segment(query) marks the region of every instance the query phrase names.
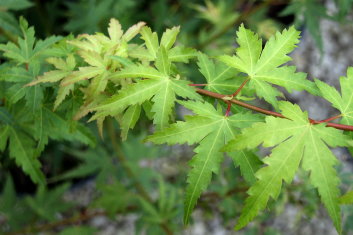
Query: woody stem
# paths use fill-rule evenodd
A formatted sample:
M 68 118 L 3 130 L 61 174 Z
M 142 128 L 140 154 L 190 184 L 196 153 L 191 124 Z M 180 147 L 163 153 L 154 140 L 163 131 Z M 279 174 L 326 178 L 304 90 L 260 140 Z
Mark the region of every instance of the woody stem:
M 281 118 L 287 118 L 281 114 L 280 113 L 268 110 L 252 105 L 243 102 L 235 99 L 230 99 L 229 102 L 254 111 L 268 115 L 269 115 Z M 349 131 L 353 131 L 353 126 L 341 124 L 333 123 L 328 122 L 330 121 L 340 117 L 340 115 L 334 117 L 319 121 L 317 120 L 309 119 L 309 121 L 313 124 L 317 124 L 326 123 L 327 128 L 328 127 L 332 127 L 337 129 Z M 228 98 L 230 96 L 213 92 L 198 88 L 196 88 L 196 90 L 199 94 L 204 95 L 218 99 L 224 100 L 224 98 Z

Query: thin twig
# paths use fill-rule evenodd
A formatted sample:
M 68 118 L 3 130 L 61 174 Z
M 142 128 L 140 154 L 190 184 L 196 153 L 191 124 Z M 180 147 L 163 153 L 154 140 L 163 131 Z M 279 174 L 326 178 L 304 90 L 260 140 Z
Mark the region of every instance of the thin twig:
M 189 84 L 189 86 L 207 86 L 207 84 Z
M 240 86 L 231 96 L 234 98 L 236 98 L 236 97 L 247 83 L 250 79 L 246 79 Z
M 228 101 L 230 102 L 248 109 L 261 113 L 281 118 L 287 118 L 281 114 L 277 112 L 271 111 L 255 106 L 251 105 L 235 99 L 232 99 Z M 325 120 L 317 121 L 319 120 L 314 120 L 309 118 L 309 121 L 313 124 L 317 124 L 326 123 L 327 128 L 328 127 L 332 127 L 337 129 L 349 131 L 353 131 L 353 126 L 347 125 L 328 122 L 327 120 L 332 120 L 338 118 L 338 116 L 334 116 L 336 117 L 329 118 Z M 195 88 L 198 93 L 204 95 L 215 98 L 223 100 L 229 97 L 228 95 L 224 95 L 217 93 L 198 88 Z
M 228 101 L 226 101 L 227 105 L 227 109 L 225 115 L 225 116 L 229 116 L 231 108 L 232 103 Z
M 321 120 L 317 122 L 322 123 L 329 122 L 338 118 L 342 117 L 342 115 L 340 114 L 323 120 Z

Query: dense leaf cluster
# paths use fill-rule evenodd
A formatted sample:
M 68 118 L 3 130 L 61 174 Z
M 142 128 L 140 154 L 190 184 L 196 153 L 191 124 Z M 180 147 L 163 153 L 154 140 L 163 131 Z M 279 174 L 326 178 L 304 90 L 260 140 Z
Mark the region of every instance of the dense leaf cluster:
M 39 186 L 35 196 L 26 198 L 19 203 L 12 200 L 15 190 L 10 178 L 6 183 L 0 205 L 0 209 L 9 219 L 10 226 L 30 221 L 17 221 L 13 219 L 22 211 L 15 209 L 20 204 L 48 221 L 55 221 L 55 214 L 66 210 L 72 206 L 68 203 L 56 203 L 69 186 L 65 184 L 49 192 L 46 187 L 47 181 L 39 158 L 50 140 L 58 141 L 79 142 L 93 147 L 97 141 L 85 123 L 78 120 L 96 121 L 99 134 L 103 138 L 106 124 L 113 142 L 115 141 L 113 119 L 118 122 L 122 141 L 128 139 L 129 133 L 137 124 L 147 120 L 153 127 L 153 133 L 143 140 L 157 144 L 186 144 L 194 146 L 194 155 L 190 161 L 184 200 L 184 223 L 187 224 L 200 196 L 208 189 L 214 174 L 218 174 L 226 156 L 230 158 L 239 170 L 249 188 L 243 209 L 235 227 L 239 229 L 244 227 L 266 208 L 270 199 L 278 200 L 283 183 L 290 185 L 300 169 L 309 174 L 309 182 L 317 191 L 338 232 L 342 233 L 340 204 L 352 204 L 352 191 L 341 196 L 340 179 L 335 167 L 339 164 L 330 147 L 352 147 L 353 114 L 353 67 L 348 68 L 346 77 L 340 77 L 341 92 L 321 81 L 308 79 L 307 75 L 286 64 L 291 59 L 289 55 L 299 42 L 300 32 L 293 27 L 277 32 L 264 43 L 259 35 L 241 25 L 236 32 L 236 48 L 233 55 L 212 56 L 177 42 L 180 27 L 169 28 L 160 36 L 142 21 L 124 31 L 119 21 L 114 18 L 110 20 L 106 35 L 102 33 L 86 34 L 62 37 L 52 36 L 42 40 L 36 40 L 34 30 L 21 16 L 19 31 L 21 35 L 16 42 L 0 43 L 0 51 L 7 62 L 0 64 L 0 152 L 5 153 Z M 131 209 L 132 201 L 138 201 L 143 209 L 145 219 L 157 224 L 168 233 L 165 223 L 176 215 L 176 191 L 167 187 L 163 180 L 159 180 L 159 202 L 156 206 L 149 196 L 136 197 L 126 190 L 122 182 L 114 180 L 98 186 L 103 195 L 93 202 L 93 207 L 104 208 L 111 217 L 117 212 Z M 108 182 L 118 172 L 107 152 L 99 148 L 86 154 L 72 151 L 75 156 L 83 162 L 81 166 L 51 180 L 56 181 L 74 178 L 98 172 L 97 182 Z M 299 106 L 283 100 L 285 96 L 282 87 L 289 93 L 295 91 L 304 91 L 327 100 L 340 114 L 324 121 L 313 121 Z M 124 158 L 118 158 L 132 179 L 135 174 L 143 182 L 154 173 L 145 174 L 129 165 Z M 186 66 L 197 66 L 199 75 L 204 81 L 200 84 L 193 84 L 194 79 L 182 70 Z M 265 110 L 246 103 L 260 98 L 272 106 L 274 111 Z M 262 157 L 257 154 L 260 146 L 272 148 L 268 156 Z M 193 113 L 182 117 L 177 115 L 181 106 Z M 300 6 L 292 3 L 284 13 L 289 13 Z M 146 193 L 137 184 L 136 188 L 142 196 Z M 304 14 L 308 14 L 313 6 L 307 5 Z M 77 23 L 66 26 L 74 31 Z M 123 150 L 115 149 L 118 156 Z M 141 155 L 149 153 L 144 148 Z M 83 226 L 81 231 L 90 231 Z M 122 195 L 118 200 L 114 195 Z

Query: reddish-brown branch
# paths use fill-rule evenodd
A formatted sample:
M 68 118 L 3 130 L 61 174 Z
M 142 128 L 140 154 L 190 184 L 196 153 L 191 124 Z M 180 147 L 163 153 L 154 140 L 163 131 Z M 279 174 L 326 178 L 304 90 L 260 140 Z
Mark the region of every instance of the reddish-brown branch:
M 249 80 L 250 79 L 246 79 L 231 96 L 231 98 L 233 98 L 237 96 L 240 92 L 242 89 L 246 84 Z M 228 104 L 227 109 L 225 115 L 225 116 L 229 116 L 231 108 L 232 103 L 227 101 L 227 106 Z
M 322 123 L 329 122 L 338 118 L 342 117 L 342 115 L 340 114 L 323 120 L 321 120 L 317 122 Z
M 263 109 L 246 103 L 240 101 L 235 99 L 231 99 L 233 100 L 229 100 L 230 102 L 238 105 L 251 110 L 262 113 L 268 115 L 277 116 L 275 117 L 285 118 L 282 114 L 275 112 Z M 198 88 L 196 88 L 196 91 L 200 94 L 215 98 L 224 100 L 225 97 L 230 97 L 227 95 L 225 95 L 213 92 Z
M 231 102 L 227 102 L 227 109 L 225 115 L 225 116 L 229 116 L 231 108 L 231 104 L 233 104 Z
M 228 101 L 230 102 L 248 109 L 261 113 L 281 118 L 286 118 L 286 117 L 279 113 L 260 108 L 256 106 L 251 105 L 235 99 L 232 99 Z M 334 117 L 319 121 L 311 119 L 308 120 L 313 124 L 317 124 L 326 123 L 327 128 L 328 127 L 332 127 L 337 129 L 349 131 L 353 131 L 353 126 L 341 124 L 333 123 L 328 122 L 330 121 L 340 117 L 340 115 Z M 195 88 L 198 93 L 204 95 L 215 98 L 224 100 L 224 98 L 228 98 L 229 96 L 228 95 L 224 95 L 217 93 L 198 88 Z
M 208 84 L 189 84 L 189 86 L 206 86 Z
M 246 79 L 241 85 L 232 95 L 232 97 L 236 97 L 240 92 L 245 85 L 246 85 L 249 80 L 250 79 Z

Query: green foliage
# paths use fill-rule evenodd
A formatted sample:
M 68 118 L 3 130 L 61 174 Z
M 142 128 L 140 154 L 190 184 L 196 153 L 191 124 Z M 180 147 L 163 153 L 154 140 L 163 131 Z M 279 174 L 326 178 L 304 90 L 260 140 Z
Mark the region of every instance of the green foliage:
M 65 24 L 65 29 L 70 32 L 77 33 L 89 33 L 100 32 L 105 29 L 105 25 L 109 20 L 110 18 L 115 17 L 123 18 L 123 23 L 127 23 L 127 22 L 131 16 L 124 13 L 133 11 L 137 3 L 133 1 L 129 0 L 128 1 L 124 0 L 82 0 L 73 2 L 66 0 L 65 5 L 69 8 L 68 13 L 71 17 L 71 20 Z
M 70 203 L 62 201 L 62 195 L 66 192 L 69 187 L 69 184 L 65 184 L 58 187 L 53 190 L 49 191 L 43 187 L 39 187 L 37 192 L 34 197 L 29 197 L 25 198 L 26 202 L 29 206 L 35 213 L 37 216 L 41 217 L 46 220 L 51 221 L 55 221 L 57 213 L 63 212 L 68 210 L 72 205 Z
M 223 94 L 227 93 L 231 93 L 239 87 L 244 79 L 240 77 L 235 80 L 234 77 L 240 73 L 237 70 L 222 63 L 215 63 L 209 58 L 204 54 L 200 53 L 198 56 L 198 62 L 199 70 L 205 78 L 207 82 L 207 86 L 205 88 L 211 91 Z
M 2 0 L 0 4 L 0 22 L 1 28 L 5 31 L 4 34 L 6 34 L 11 37 L 9 33 L 15 34 L 16 35 L 20 35 L 21 31 L 18 25 L 16 18 L 12 12 L 10 11 L 17 11 L 29 8 L 33 5 L 31 1 L 25 0 Z
M 153 117 L 154 123 L 158 129 L 162 129 L 168 125 L 170 118 L 176 99 L 176 95 L 186 98 L 201 100 L 200 96 L 196 94 L 193 88 L 189 86 L 187 81 L 180 80 L 179 75 L 174 73 L 171 66 L 173 61 L 178 61 L 187 62 L 190 57 L 188 50 L 185 55 L 180 47 L 172 47 L 176 39 L 179 29 L 175 28 L 166 31 L 162 36 L 160 46 L 156 33 L 152 33 L 150 28 L 144 27 L 141 31 L 142 38 L 145 42 L 147 48 L 144 52 L 140 59 L 145 59 L 154 61 L 154 67 L 142 65 L 132 65 L 122 70 L 111 75 L 110 78 L 115 81 L 119 81 L 119 79 L 133 78 L 140 79 L 124 88 L 117 94 L 104 101 L 92 110 L 98 110 L 91 120 L 104 118 L 109 115 L 115 116 L 121 113 L 127 108 L 136 105 L 140 105 L 152 98 L 153 104 L 151 110 L 154 114 Z M 174 48 L 174 51 L 179 50 L 183 54 L 174 54 L 170 55 Z M 123 116 L 130 115 L 131 111 L 128 109 Z M 123 125 L 124 131 L 130 127 L 130 125 Z M 141 78 L 148 78 L 148 80 L 142 80 Z
M 99 148 L 89 151 L 80 151 L 76 150 L 68 149 L 64 152 L 70 153 L 74 157 L 80 160 L 79 166 L 68 171 L 51 179 L 51 181 L 58 181 L 77 178 L 80 178 L 95 174 L 97 179 L 97 183 L 104 182 L 116 171 L 116 167 L 112 163 L 112 158 L 104 149 Z
M 35 64 L 38 60 L 41 55 L 49 46 L 58 41 L 61 37 L 52 36 L 48 38 L 43 41 L 39 39 L 36 43 L 34 28 L 32 27 L 28 28 L 28 22 L 24 18 L 20 18 L 20 22 L 19 23 L 21 31 L 23 35 L 23 38 L 18 38 L 18 45 L 12 42 L 9 42 L 5 45 L 1 45 L 0 48 L 1 51 L 4 51 L 4 56 L 17 62 L 17 64 L 30 64 L 28 63 Z
M 18 42 L 19 46 L 11 42 L 0 45 L 0 50 L 4 51 L 4 55 L 9 59 L 9 62 L 4 64 L 1 69 L 0 81 L 5 82 L 7 88 L 5 93 L 6 103 L 1 109 L 2 116 L 0 124 L 2 131 L 1 151 L 5 151 L 7 139 L 9 142 L 9 156 L 14 159 L 17 165 L 21 166 L 24 172 L 28 174 L 35 183 L 45 184 L 45 177 L 41 170 L 41 164 L 38 158 L 50 138 L 60 140 L 78 140 L 87 144 L 94 145 L 94 138 L 89 132 L 87 128 L 80 124 L 72 125 L 71 121 L 63 117 L 62 113 L 55 113 L 50 110 L 50 104 L 46 104 L 44 100 L 46 92 L 45 88 L 39 86 L 29 87 L 24 85 L 34 80 L 41 70 L 41 65 L 43 62 L 43 53 L 54 43 L 58 41 L 61 37 L 51 37 L 43 41 L 40 40 L 35 43 L 34 31 L 33 26 L 29 28 L 26 20 L 20 17 L 20 26 L 23 33 L 23 38 L 19 38 Z
M 101 208 L 105 210 L 109 216 L 113 217 L 118 211 L 124 211 L 131 203 L 134 198 L 134 195 L 128 192 L 119 182 L 114 182 L 116 183 L 108 184 L 104 184 L 97 188 L 102 192 L 102 196 L 92 203 L 94 207 L 96 207 Z
M 353 191 L 349 191 L 351 192 L 348 192 L 344 195 L 339 198 L 341 199 L 339 199 L 341 204 L 353 204 Z
M 158 203 L 155 207 L 152 203 L 141 197 L 138 198 L 142 209 L 142 223 L 148 224 L 147 230 L 150 233 L 165 234 L 159 229 L 161 224 L 162 225 L 169 221 L 173 220 L 178 215 L 177 204 L 178 200 L 177 199 L 177 193 L 175 189 L 171 186 L 166 184 L 160 177 L 158 181 L 159 188 Z
M 294 14 L 296 18 L 295 20 L 295 24 L 298 28 L 301 25 L 305 24 L 316 43 L 319 49 L 323 54 L 323 45 L 322 36 L 320 30 L 320 19 L 324 18 L 328 18 L 327 10 L 319 1 L 315 0 L 309 0 L 305 1 L 292 1 L 290 5 L 280 13 L 284 16 L 292 15 Z M 343 9 L 342 7 L 339 9 Z
M 340 77 L 341 94 L 334 88 L 323 82 L 319 80 L 315 81 L 322 94 L 322 97 L 329 101 L 332 105 L 334 107 L 340 111 L 340 116 L 342 116 L 340 123 L 350 125 L 353 123 L 353 115 L 352 111 L 353 103 L 353 67 L 349 67 L 347 71 L 347 77 Z
M 237 128 L 242 128 L 254 122 L 261 120 L 258 116 L 248 113 L 233 115 L 229 117 L 224 117 L 220 110 L 217 111 L 213 106 L 207 103 L 191 102 L 180 102 L 187 108 L 192 110 L 197 115 L 193 116 L 186 116 L 186 122 L 178 122 L 169 128 L 155 134 L 146 139 L 155 143 L 181 144 L 186 143 L 190 144 L 199 143 L 199 146 L 194 150 L 196 154 L 190 164 L 192 168 L 188 176 L 188 186 L 186 192 L 184 210 L 184 223 L 187 224 L 192 210 L 201 194 L 207 187 L 211 180 L 212 173 L 218 173 L 220 164 L 223 159 L 222 154 L 220 150 L 226 142 L 235 137 Z M 250 174 L 249 171 L 243 174 Z M 192 135 L 189 134 L 191 131 Z
M 58 234 L 63 235 L 68 235 L 83 234 L 92 235 L 96 234 L 97 230 L 97 229 L 86 226 L 73 226 L 75 227 L 70 227 L 65 229 Z
M 237 41 L 239 46 L 236 50 L 236 55 L 232 57 L 225 55 L 219 57 L 219 60 L 243 73 L 247 74 L 247 79 L 250 79 L 249 86 L 256 91 L 257 96 L 264 99 L 275 107 L 277 108 L 277 101 L 276 96 L 283 96 L 280 91 L 269 85 L 269 83 L 285 87 L 291 93 L 292 89 L 299 90 L 305 90 L 315 95 L 317 94 L 317 90 L 312 82 L 306 79 L 306 75 L 303 73 L 296 73 L 294 66 L 280 66 L 283 64 L 291 60 L 287 55 L 289 53 L 295 48 L 295 46 L 299 41 L 299 32 L 292 27 L 288 30 L 284 30 L 282 34 L 278 32 L 275 36 L 271 37 L 266 44 L 263 50 L 261 40 L 254 33 L 246 29 L 242 24 L 237 33 Z
M 263 228 L 262 221 L 272 217 L 270 213 L 254 219 L 266 207 L 279 214 L 287 203 L 304 204 L 302 212 L 309 216 L 314 215 L 321 199 L 339 234 L 349 229 L 347 219 L 352 217 L 347 204 L 352 204 L 351 179 L 336 168 L 338 161 L 329 148 L 351 147 L 353 124 L 353 68 L 348 68 L 346 77 L 340 77 L 341 92 L 319 80 L 310 81 L 305 74 L 286 64 L 291 60 L 290 55 L 299 42 L 300 34 L 293 26 L 277 31 L 264 42 L 259 35 L 280 27 L 278 22 L 254 24 L 262 20 L 271 1 L 262 3 L 252 2 L 244 9 L 242 1 L 222 1 L 205 3 L 182 1 L 175 3 L 161 0 L 154 3 L 104 0 L 84 0 L 66 4 L 69 14 L 65 30 L 84 33 L 77 36 L 48 36 L 43 40 L 36 38 L 34 30 L 22 16 L 17 24 L 14 12 L 26 9 L 34 5 L 40 10 L 40 1 L 17 0 L 0 2 L 0 34 L 9 40 L 0 45 L 2 60 L 0 67 L 0 145 L 1 179 L 6 180 L 0 198 L 0 210 L 6 224 L 0 232 L 42 233 L 46 230 L 61 234 L 96 234 L 97 230 L 81 223 L 96 215 L 105 215 L 112 219 L 119 215 L 132 212 L 141 216 L 136 229 L 152 234 L 170 234 L 181 231 L 181 216 L 187 225 L 197 204 L 205 213 L 214 214 L 214 208 L 219 208 L 225 222 L 241 213 L 235 229 L 241 229 L 255 219 L 255 227 L 244 232 L 250 234 L 262 231 L 266 234 L 278 234 L 276 229 Z M 338 110 L 339 115 L 323 121 L 312 120 L 298 105 L 277 99 L 285 97 L 282 87 L 289 92 L 304 91 L 327 100 Z M 296 1 L 292 0 L 282 14 L 295 14 L 296 19 L 303 19 L 317 42 L 318 48 L 322 47 L 318 24 L 321 17 L 329 18 L 324 7 L 319 6 L 316 13 L 316 1 Z M 93 181 L 98 189 L 91 203 L 82 207 L 63 200 L 63 195 L 70 189 L 69 182 L 83 179 Z M 36 193 L 17 196 L 19 189 L 10 176 L 18 166 L 37 186 Z M 118 15 L 145 5 L 152 12 L 156 12 L 160 22 L 151 24 L 160 32 L 167 28 L 160 36 L 140 20 L 149 21 L 149 11 L 124 17 L 121 22 L 113 18 L 109 21 L 111 15 Z M 174 147 L 158 147 L 152 144 L 186 144 L 191 145 L 195 153 L 189 162 L 190 169 L 177 159 Z M 351 5 L 350 1 L 339 1 L 340 10 L 331 18 L 343 21 L 348 11 L 340 9 Z M 265 99 L 279 113 L 254 106 L 257 98 Z M 187 183 L 184 198 L 184 217 L 180 204 L 182 179 L 187 172 Z M 50 23 L 61 12 L 50 15 L 47 26 L 43 21 L 44 34 L 50 32 Z M 228 28 L 243 21 L 235 35 L 227 35 Z M 68 224 L 83 224 L 78 226 L 57 228 L 64 216 Z M 261 158 L 261 146 L 272 148 L 268 156 Z M 241 212 L 237 209 L 242 207 L 246 190 L 248 195 Z M 257 9 L 262 9 L 257 16 L 249 17 Z M 98 128 L 86 122 L 96 120 Z M 175 13 L 187 5 L 185 13 Z M 340 186 L 348 193 L 340 196 Z M 163 168 L 174 168 L 171 172 L 165 173 Z M 188 22 L 174 27 L 175 22 Z M 234 36 L 237 46 L 233 54 Z M 124 31 L 123 26 L 133 25 Z M 269 203 L 271 197 L 277 204 Z M 194 45 L 194 49 L 183 44 Z M 197 10 L 199 18 L 194 18 Z
M 255 147 L 262 143 L 264 147 L 269 147 L 276 146 L 269 157 L 264 160 L 268 166 L 258 171 L 255 176 L 259 179 L 248 191 L 250 196 L 247 200 L 241 216 L 236 227 L 238 229 L 244 227 L 253 217 L 257 215 L 259 210 L 263 210 L 266 206 L 267 202 L 270 197 L 277 199 L 282 185 L 282 180 L 289 184 L 292 181 L 301 161 L 304 169 L 311 172 L 310 180 L 313 185 L 317 187 L 322 200 L 326 207 L 334 223 L 337 230 L 341 232 L 340 212 L 338 202 L 339 192 L 337 188 L 339 180 L 333 166 L 337 161 L 327 147 L 326 144 L 332 147 L 343 146 L 348 146 L 347 141 L 350 139 L 340 131 L 320 125 L 313 126 L 308 120 L 307 114 L 302 112 L 298 106 L 283 101 L 280 105 L 281 112 L 287 119 L 282 119 L 271 117 L 266 117 L 266 123 L 260 123 L 254 124 L 251 128 L 245 129 L 240 137 L 230 142 L 225 149 L 227 151 L 232 151 Z
M 30 221 L 32 218 L 32 216 L 28 216 L 29 211 L 29 209 L 24 201 L 25 200 L 18 200 L 18 197 L 16 197 L 16 192 L 15 190 L 13 181 L 11 177 L 7 177 L 0 199 L 0 210 L 2 214 L 2 215 L 6 216 L 6 218 L 8 225 L 12 228 L 20 228 Z M 27 216 L 23 216 L 23 215 L 27 215 Z

